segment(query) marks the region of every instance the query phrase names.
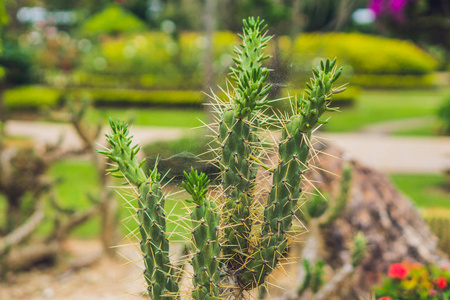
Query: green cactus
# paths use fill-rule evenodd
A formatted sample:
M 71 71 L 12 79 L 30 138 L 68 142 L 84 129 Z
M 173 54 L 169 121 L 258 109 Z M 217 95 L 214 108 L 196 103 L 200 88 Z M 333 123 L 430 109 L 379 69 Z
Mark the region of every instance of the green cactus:
M 241 45 L 236 50 L 235 66 L 230 69 L 236 85 L 228 97 L 231 101 L 217 100 L 217 141 L 219 145 L 216 162 L 222 168 L 220 192 L 213 201 L 208 195 L 209 178 L 192 170 L 190 174 L 185 174 L 186 180 L 183 185 L 195 205 L 190 216 L 192 227 L 191 249 L 193 272 L 192 299 L 208 299 L 229 297 L 240 298 L 244 291 L 260 286 L 277 266 L 288 241 L 288 232 L 291 228 L 298 201 L 302 194 L 301 181 L 308 168 L 308 162 L 312 146 L 310 140 L 313 129 L 327 122 L 320 119 L 325 111 L 334 111 L 329 106 L 333 94 L 344 90 L 331 88 L 343 69 L 336 67 L 336 60 L 327 60 L 313 70 L 313 76 L 304 93 L 295 104 L 291 116 L 276 117 L 282 130 L 281 142 L 274 147 L 278 155 L 278 163 L 274 168 L 263 163 L 267 148 L 262 146 L 263 124 L 269 118 L 264 114 L 268 107 L 267 95 L 271 87 L 267 82 L 270 71 L 261 64 L 269 57 L 262 52 L 271 37 L 266 35 L 262 20 L 251 18 L 245 21 Z M 111 121 L 112 133 L 106 136 L 111 148 L 102 152 L 118 165 L 108 171 L 119 177 L 125 177 L 128 182 L 136 187 L 139 197 L 137 216 L 146 270 L 145 274 L 151 299 L 180 299 L 177 267 L 172 265 L 168 257 L 169 245 L 166 235 L 166 216 L 164 212 L 165 199 L 161 189 L 161 177 L 156 167 L 146 173 L 137 158 L 139 147 L 132 145 L 127 124 Z M 260 166 L 272 173 L 272 187 L 263 212 L 258 209 L 262 194 L 257 189 L 257 173 Z M 313 280 L 317 289 L 322 284 L 315 276 Z M 318 264 L 315 269 L 322 270 Z
M 224 107 L 224 112 L 220 115 L 219 136 L 219 141 L 222 149 L 219 163 L 223 172 L 222 179 L 226 203 L 224 211 L 225 221 L 225 236 L 228 241 L 227 245 L 224 249 L 224 255 L 230 258 L 229 262 L 240 266 L 244 263 L 245 257 L 239 253 L 246 253 L 252 225 L 251 216 L 254 181 L 258 167 L 249 158 L 257 156 L 255 144 L 257 140 L 257 118 L 253 112 L 263 107 L 267 103 L 266 96 L 272 86 L 266 84 L 269 74 L 269 70 L 260 64 L 269 57 L 262 52 L 270 38 L 264 32 L 265 28 L 259 19 L 250 18 L 244 22 L 244 27 L 241 46 L 235 49 L 237 56 L 234 60 L 237 66 L 231 68 L 233 79 L 237 82 L 236 92 L 233 98 L 233 103 Z
M 328 107 L 333 93 L 332 84 L 340 75 L 342 68 L 335 69 L 336 59 L 331 62 L 328 60 L 316 69 L 313 69 L 314 75 L 304 94 L 296 104 L 294 108 L 294 113 L 283 125 L 282 139 L 278 147 L 278 165 L 273 174 L 273 184 L 264 213 L 263 226 L 260 238 L 254 252 L 249 258 L 244 270 L 239 279 L 241 285 L 246 289 L 250 289 L 262 284 L 267 276 L 276 266 L 287 245 L 287 232 L 291 228 L 293 216 L 297 208 L 297 202 L 302 192 L 300 184 L 304 173 L 308 168 L 308 159 L 311 147 L 310 139 L 312 130 L 319 124 L 327 122 L 319 119 L 326 110 L 333 110 Z
M 191 174 L 185 173 L 186 182 L 183 182 L 183 186 L 192 197 L 193 201 L 196 205 L 191 214 L 192 224 L 192 234 L 193 256 L 192 263 L 194 271 L 193 280 L 194 287 L 193 296 L 194 299 L 203 299 L 207 300 L 214 299 L 218 299 L 220 295 L 219 292 L 220 272 L 219 263 L 221 247 L 219 243 L 219 223 L 220 217 L 215 203 L 207 198 L 209 180 L 203 172 L 199 174 L 191 168 Z
M 149 293 L 152 299 L 178 299 L 178 285 L 175 275 L 176 271 L 171 264 L 169 257 L 169 242 L 165 235 L 166 231 L 166 218 L 164 210 L 165 198 L 161 190 L 160 176 L 156 167 L 147 176 L 142 168 L 145 161 L 138 162 L 137 155 L 139 149 L 139 145 L 131 146 L 132 139 L 129 135 L 128 125 L 110 120 L 112 133 L 107 136 L 107 141 L 111 144 L 111 149 L 99 152 L 105 155 L 117 164 L 116 168 L 106 170 L 117 177 L 124 178 L 138 189 L 138 206 L 137 213 L 139 224 L 139 232 L 141 237 L 140 248 L 143 254 L 145 267 L 144 276 L 147 282 Z

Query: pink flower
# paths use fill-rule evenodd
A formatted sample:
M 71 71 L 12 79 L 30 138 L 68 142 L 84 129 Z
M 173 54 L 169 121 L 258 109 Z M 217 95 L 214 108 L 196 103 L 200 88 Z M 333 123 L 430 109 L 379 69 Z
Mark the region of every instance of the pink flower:
M 404 264 L 400 263 L 395 263 L 390 266 L 388 276 L 391 278 L 405 279 L 408 275 L 409 274 L 409 270 Z
M 432 296 L 430 297 L 437 295 L 437 291 L 433 289 L 428 292 L 428 296 Z
M 436 283 L 439 289 L 444 290 L 447 286 L 448 285 L 447 282 L 446 278 L 442 277 L 441 277 L 436 280 Z
M 392 300 L 392 298 L 387 296 L 383 297 L 382 297 L 377 300 Z

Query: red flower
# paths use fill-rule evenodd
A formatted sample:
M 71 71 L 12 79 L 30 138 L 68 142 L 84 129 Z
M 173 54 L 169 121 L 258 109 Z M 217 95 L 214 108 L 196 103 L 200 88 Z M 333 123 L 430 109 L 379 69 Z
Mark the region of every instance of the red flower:
M 405 279 L 408 276 L 409 272 L 408 268 L 404 265 L 400 263 L 395 263 L 390 266 L 388 276 L 391 278 Z
M 446 278 L 442 277 L 441 277 L 437 279 L 436 283 L 439 289 L 444 290 L 447 286 L 447 282 Z
M 387 296 L 383 297 L 382 297 L 377 300 L 392 300 L 392 298 Z

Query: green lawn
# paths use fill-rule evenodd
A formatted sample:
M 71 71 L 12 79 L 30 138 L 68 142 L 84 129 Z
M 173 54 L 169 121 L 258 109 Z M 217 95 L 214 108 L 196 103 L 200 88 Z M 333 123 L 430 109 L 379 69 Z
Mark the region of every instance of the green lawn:
M 98 195 L 99 191 L 97 174 L 93 165 L 87 160 L 65 160 L 54 164 L 49 171 L 49 175 L 53 178 L 59 178 L 63 181 L 57 185 L 56 192 L 58 203 L 65 208 L 77 210 L 87 209 L 91 204 L 86 194 Z M 177 220 L 176 214 L 186 216 L 185 202 L 183 201 L 187 196 L 184 194 L 178 194 L 168 198 L 166 204 L 166 211 L 169 215 L 171 220 Z M 127 227 L 132 228 L 136 226 L 136 223 L 130 219 L 130 204 L 126 201 L 131 201 L 132 205 L 136 205 L 136 201 L 130 200 L 131 197 L 119 197 L 117 193 L 113 195 L 120 199 L 120 217 L 123 221 L 123 231 L 126 235 L 128 231 Z M 100 220 L 98 217 L 93 219 L 76 229 L 73 234 L 78 237 L 93 237 L 98 236 L 100 228 Z M 167 230 L 170 232 L 179 232 L 181 235 L 187 232 L 181 227 L 176 228 L 173 222 L 168 221 Z M 51 224 L 45 224 L 40 232 L 47 232 L 50 228 Z M 179 235 L 175 234 L 170 238 L 173 240 L 180 240 Z M 122 194 L 126 195 L 128 190 L 122 189 Z M 120 180 L 114 183 L 120 186 Z
M 344 107 L 340 113 L 330 113 L 326 116 L 331 118 L 330 123 L 323 127 L 325 131 L 338 132 L 345 132 L 358 130 L 367 125 L 387 121 L 403 119 L 426 116 L 434 116 L 437 109 L 443 100 L 445 96 L 449 94 L 448 90 L 428 90 L 370 90 L 362 91 L 354 106 L 350 107 Z
M 395 185 L 416 204 L 419 208 L 431 208 L 435 207 L 446 208 L 450 208 L 450 192 L 444 190 L 445 180 L 444 175 L 438 174 L 396 174 L 390 176 Z
M 193 128 L 203 125 L 199 120 L 206 121 L 206 114 L 204 110 L 200 109 L 178 109 L 156 108 L 132 108 L 128 109 L 124 108 L 119 109 L 107 108 L 99 108 L 88 113 L 87 120 L 91 122 L 98 122 L 98 120 L 104 120 L 105 124 L 111 116 L 114 119 L 119 118 L 126 121 L 132 121 L 134 125 L 141 126 L 180 127 Z
M 358 130 L 367 125 L 387 121 L 426 116 L 435 116 L 437 109 L 441 103 L 443 98 L 450 93 L 450 91 L 445 89 L 437 90 L 428 89 L 430 90 L 369 90 L 363 91 L 352 107 L 344 107 L 340 113 L 328 113 L 325 117 L 331 117 L 330 123 L 323 127 L 324 130 L 334 132 L 345 132 Z M 99 108 L 89 114 L 89 120 L 107 120 L 111 117 L 115 118 L 119 117 L 124 120 L 134 120 L 134 125 L 151 126 L 183 127 L 192 128 L 202 125 L 198 119 L 204 121 L 207 119 L 205 111 L 201 109 L 183 109 L 149 108 L 114 109 L 108 108 Z M 430 124 L 423 128 L 400 131 L 399 136 L 403 131 L 407 135 L 433 135 L 436 124 Z

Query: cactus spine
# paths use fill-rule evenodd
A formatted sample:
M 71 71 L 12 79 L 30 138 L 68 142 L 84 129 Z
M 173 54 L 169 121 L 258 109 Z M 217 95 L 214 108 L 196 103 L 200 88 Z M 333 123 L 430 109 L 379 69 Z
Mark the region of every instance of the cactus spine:
M 191 249 L 193 270 L 193 299 L 240 298 L 244 291 L 257 287 L 265 282 L 268 275 L 275 269 L 288 241 L 288 235 L 297 206 L 297 202 L 302 193 L 301 180 L 308 167 L 308 161 L 311 149 L 311 133 L 318 124 L 327 123 L 319 118 L 328 110 L 332 94 L 343 90 L 333 90 L 332 85 L 343 70 L 336 67 L 336 60 L 323 62 L 320 66 L 313 70 L 314 74 L 303 95 L 296 102 L 291 116 L 276 118 L 282 131 L 281 141 L 277 146 L 278 164 L 273 168 L 264 165 L 260 159 L 266 154 L 259 140 L 261 123 L 267 119 L 262 108 L 267 106 L 267 95 L 271 87 L 267 82 L 269 70 L 261 65 L 269 56 L 262 53 L 269 40 L 261 20 L 250 18 L 244 22 L 241 46 L 236 51 L 235 66 L 231 68 L 233 78 L 236 83 L 233 93 L 227 96 L 233 101 L 223 102 L 218 98 L 217 134 L 220 147 L 216 161 L 222 168 L 220 195 L 212 201 L 208 196 L 208 178 L 192 170 L 190 174 L 185 174 L 186 180 L 183 185 L 195 204 L 190 217 L 192 225 Z M 132 146 L 127 125 L 111 121 L 112 134 L 106 136 L 111 148 L 101 152 L 117 164 L 115 168 L 107 170 L 117 176 L 126 178 L 128 182 L 136 187 L 139 195 L 137 215 L 146 270 L 144 274 L 149 287 L 149 293 L 152 299 L 176 299 L 180 297 L 176 269 L 169 260 L 169 243 L 165 236 L 166 230 L 164 207 L 165 198 L 161 190 L 161 177 L 156 167 L 146 174 L 136 157 L 139 150 L 138 146 Z M 256 175 L 260 165 L 273 174 L 271 190 L 263 212 L 257 210 L 258 196 Z M 230 278 L 236 293 L 223 284 L 222 276 Z M 262 219 L 254 220 L 260 214 Z M 320 283 L 316 275 L 315 282 Z
M 294 114 L 285 122 L 281 141 L 278 147 L 278 164 L 273 175 L 273 182 L 268 201 L 264 211 L 263 228 L 260 236 L 260 240 L 248 262 L 245 270 L 240 277 L 241 284 L 246 288 L 253 288 L 263 283 L 265 279 L 276 266 L 287 244 L 287 233 L 292 225 L 292 219 L 297 207 L 297 202 L 301 195 L 302 190 L 300 185 L 302 177 L 308 166 L 307 162 L 311 146 L 310 140 L 312 130 L 320 123 L 327 123 L 319 119 L 326 110 L 333 110 L 327 107 L 333 94 L 332 85 L 340 75 L 342 68 L 335 69 L 336 59 L 331 62 L 328 60 L 319 67 L 313 70 L 314 76 L 305 92 L 306 97 L 302 96 L 294 108 Z
M 178 299 L 178 287 L 174 269 L 169 258 L 169 242 L 165 235 L 166 233 L 166 217 L 164 211 L 165 198 L 161 190 L 160 175 L 155 167 L 147 176 L 142 168 L 145 161 L 138 162 L 137 155 L 139 149 L 139 145 L 131 146 L 132 139 L 129 135 L 128 125 L 121 122 L 115 122 L 110 119 L 110 125 L 112 130 L 111 134 L 107 135 L 107 140 L 111 145 L 111 149 L 104 151 L 99 151 L 107 156 L 118 165 L 116 168 L 107 170 L 117 177 L 125 177 L 127 181 L 138 189 L 138 206 L 137 213 L 139 224 L 139 230 L 141 238 L 140 244 L 140 248 L 143 254 L 145 267 L 144 276 L 148 286 L 148 290 L 152 299 Z
M 244 21 L 244 27 L 241 46 L 235 49 L 237 56 L 234 60 L 237 66 L 230 68 L 233 74 L 232 78 L 237 82 L 236 92 L 233 98 L 233 103 L 226 108 L 220 117 L 219 138 L 222 150 L 220 163 L 223 173 L 222 177 L 224 193 L 226 197 L 225 214 L 225 236 L 228 241 L 227 245 L 224 249 L 224 254 L 230 258 L 229 263 L 237 262 L 240 266 L 244 261 L 245 257 L 239 253 L 247 253 L 249 235 L 252 227 L 251 214 L 254 182 L 257 170 L 257 166 L 249 158 L 255 154 L 255 144 L 257 140 L 256 126 L 257 120 L 253 111 L 260 109 L 267 103 L 266 98 L 271 86 L 266 84 L 270 72 L 260 64 L 269 57 L 264 55 L 263 51 L 270 38 L 264 33 L 265 27 L 261 28 L 263 22 L 258 19 L 250 18 Z
M 190 174 L 185 173 L 186 180 L 182 185 L 192 197 L 195 207 L 191 213 L 192 227 L 192 237 L 193 255 L 192 264 L 194 269 L 193 280 L 194 287 L 193 294 L 193 299 L 203 299 L 207 300 L 214 299 L 218 299 L 220 295 L 219 283 L 220 279 L 219 259 L 221 248 L 219 242 L 219 216 L 215 203 L 206 197 L 208 189 L 209 180 L 203 172 L 199 174 L 192 169 Z

